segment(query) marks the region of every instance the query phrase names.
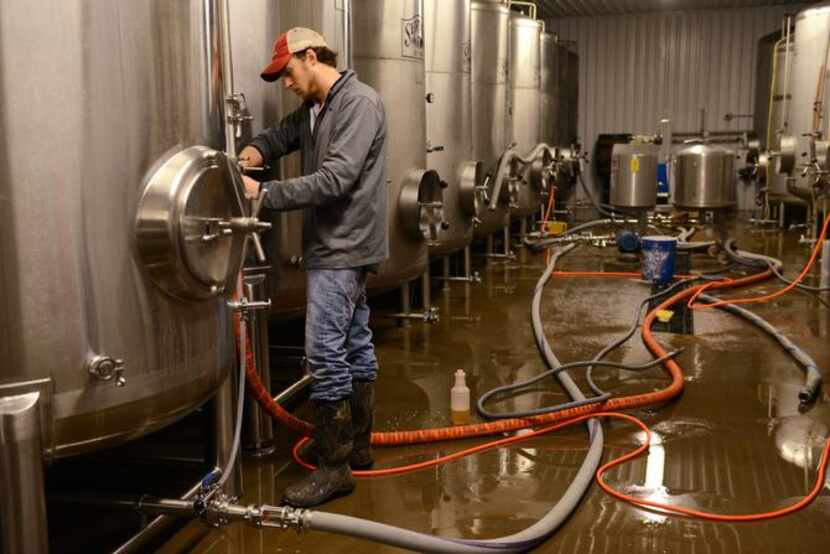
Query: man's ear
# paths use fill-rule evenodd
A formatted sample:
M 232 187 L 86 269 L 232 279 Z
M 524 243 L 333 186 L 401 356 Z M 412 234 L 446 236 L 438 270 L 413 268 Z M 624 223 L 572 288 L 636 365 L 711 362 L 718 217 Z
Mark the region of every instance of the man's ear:
M 313 65 L 314 64 L 318 63 L 318 59 L 316 53 L 313 49 L 310 48 L 306 50 L 305 57 L 306 62 Z

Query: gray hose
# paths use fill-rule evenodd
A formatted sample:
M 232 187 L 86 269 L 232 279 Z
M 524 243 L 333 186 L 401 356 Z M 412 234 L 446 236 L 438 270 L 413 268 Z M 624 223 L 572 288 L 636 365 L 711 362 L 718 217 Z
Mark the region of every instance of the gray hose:
M 738 250 L 736 248 L 733 240 L 729 240 L 724 244 L 724 249 L 728 256 L 739 263 L 753 267 L 769 268 L 778 279 L 787 284 L 793 284 L 793 281 L 785 277 L 782 272 L 783 263 L 778 259 L 769 256 Z M 813 292 L 825 292 L 830 291 L 830 287 L 817 287 L 806 285 L 800 283 L 795 286 L 802 290 Z
M 773 267 L 780 269 L 783 265 L 782 261 L 773 257 L 741 250 L 737 249 L 734 239 L 730 239 L 724 242 L 724 250 L 731 259 L 736 262 L 750 267 L 761 268 Z
M 746 319 L 768 334 L 780 344 L 783 348 L 805 371 L 805 383 L 799 391 L 798 396 L 802 405 L 812 402 L 816 399 L 822 382 L 822 376 L 815 361 L 802 349 L 785 336 L 779 329 L 749 310 L 733 304 L 724 304 L 717 307 Z M 716 297 L 702 294 L 698 298 L 707 303 L 714 303 L 720 300 Z
M 644 299 L 637 308 L 634 321 L 626 334 L 604 348 L 593 358 L 599 360 L 605 357 L 608 353 L 617 348 L 629 340 L 636 332 L 640 327 L 640 317 L 642 309 L 652 301 L 663 297 L 684 286 L 694 279 L 679 281 L 657 293 Z M 596 395 L 609 395 L 611 394 L 599 388 L 593 380 L 593 366 L 588 366 L 586 373 L 586 379 L 589 386 Z
M 548 377 L 569 369 L 580 367 L 603 366 L 631 371 L 646 370 L 673 358 L 682 352 L 682 348 L 671 352 L 661 357 L 642 364 L 628 364 L 610 361 L 602 361 L 598 359 L 571 362 L 546 371 L 527 380 L 495 388 L 482 395 L 477 402 L 477 410 L 483 417 L 494 419 L 520 418 L 543 414 L 581 406 L 587 404 L 603 402 L 612 396 L 606 392 L 596 397 L 589 398 L 584 402 L 572 402 L 564 404 L 514 412 L 502 412 L 496 413 L 488 411 L 484 406 L 493 396 L 506 393 L 532 385 Z
M 830 291 L 830 287 L 817 287 L 806 285 L 800 283 L 795 286 L 800 289 L 811 292 L 825 292 Z M 770 269 L 777 278 L 783 282 L 789 285 L 795 282 L 787 278 L 781 273 L 780 268 L 770 265 Z
M 227 481 L 233 472 L 236 463 L 238 459 L 241 440 L 241 431 L 244 414 L 244 408 L 246 369 L 247 347 L 246 340 L 240 340 L 239 350 L 240 348 L 240 373 L 238 383 L 238 389 L 237 410 L 234 433 L 234 437 L 230 456 L 228 460 L 226 468 L 223 468 L 222 473 L 216 486 L 216 489 L 220 489 Z M 241 337 L 246 336 L 247 331 L 244 321 L 241 324 Z
M 815 400 L 822 382 L 822 377 L 814 360 L 804 351 L 789 339 L 777 328 L 759 316 L 748 310 L 733 304 L 723 304 L 718 307 L 744 318 L 751 322 L 767 333 L 780 344 L 784 349 L 805 371 L 805 383 L 798 393 L 799 399 L 803 405 Z M 769 268 L 774 274 L 779 275 L 783 263 L 779 259 L 772 257 L 736 249 L 734 238 L 724 242 L 724 250 L 731 259 L 737 263 L 757 268 Z M 705 302 L 711 303 L 718 302 L 718 298 L 710 295 L 702 294 L 699 298 Z
M 353 536 L 420 552 L 463 553 L 523 552 L 539 544 L 554 532 L 572 513 L 590 486 L 595 472 L 601 461 L 604 442 L 601 426 L 594 418 L 588 421 L 590 443 L 588 452 L 575 478 L 552 510 L 536 523 L 523 531 L 500 539 L 484 540 L 444 539 L 379 523 L 343 515 L 320 512 L 309 512 L 306 520 L 308 528 Z M 541 295 L 545 284 L 550 278 L 558 259 L 572 249 L 573 245 L 554 253 L 546 270 L 537 283 L 532 304 L 531 315 L 536 342 L 548 366 L 552 369 L 561 365 L 551 349 L 544 335 L 540 312 Z M 557 379 L 575 401 L 585 400 L 585 397 L 566 371 L 557 374 Z

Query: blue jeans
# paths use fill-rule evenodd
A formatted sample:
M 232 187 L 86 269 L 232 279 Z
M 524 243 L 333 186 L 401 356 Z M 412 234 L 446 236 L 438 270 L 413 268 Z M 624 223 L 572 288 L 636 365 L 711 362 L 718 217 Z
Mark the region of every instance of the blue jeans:
M 311 399 L 317 401 L 337 401 L 350 397 L 352 390 L 352 380 L 372 381 L 376 379 L 378 366 L 372 342 L 372 333 L 369 327 L 369 308 L 366 302 L 366 290 L 367 270 L 363 268 L 346 269 L 320 269 L 307 271 L 307 308 L 305 330 L 305 346 L 308 363 L 314 379 L 311 389 Z

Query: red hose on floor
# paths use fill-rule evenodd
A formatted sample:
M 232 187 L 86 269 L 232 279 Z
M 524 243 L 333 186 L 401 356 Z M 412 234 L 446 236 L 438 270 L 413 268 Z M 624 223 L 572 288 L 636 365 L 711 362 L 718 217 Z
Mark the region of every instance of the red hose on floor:
M 387 446 L 435 442 L 483 436 L 508 432 L 531 427 L 537 427 L 574 418 L 604 410 L 627 410 L 666 402 L 678 396 L 683 390 L 683 374 L 679 365 L 672 358 L 663 363 L 671 376 L 671 384 L 662 390 L 623 397 L 613 398 L 604 403 L 583 406 L 526 418 L 515 418 L 476 424 L 419 430 L 378 432 L 372 434 L 371 444 L 377 446 Z M 311 432 L 312 425 L 293 416 L 271 398 L 259 378 L 250 355 L 247 371 L 249 390 L 266 412 L 296 432 L 307 435 Z M 679 301 L 691 296 L 701 287 L 691 287 L 671 297 L 647 315 L 642 328 L 642 337 L 649 350 L 658 358 L 668 353 L 655 341 L 650 328 L 656 316 L 656 311 L 664 309 Z M 769 278 L 773 272 L 767 271 L 735 280 L 718 282 L 708 285 L 709 289 L 729 288 L 749 285 Z
M 604 481 L 604 474 L 609 470 L 647 452 L 650 446 L 651 434 L 645 423 L 633 416 L 623 413 L 602 411 L 582 416 L 562 422 L 528 433 L 490 442 L 419 463 L 379 470 L 353 471 L 355 477 L 375 477 L 397 475 L 431 467 L 494 448 L 521 442 L 597 417 L 608 417 L 626 420 L 638 426 L 645 434 L 645 441 L 634 450 L 606 463 L 597 470 L 596 479 L 600 487 L 608 494 L 620 500 L 637 506 L 658 509 L 672 514 L 713 521 L 734 522 L 746 522 L 766 520 L 784 516 L 806 507 L 820 494 L 824 484 L 830 451 L 830 439 L 826 443 L 819 465 L 815 484 L 809 494 L 794 504 L 774 511 L 751 514 L 719 514 L 675 506 L 639 498 L 621 492 Z M 315 466 L 300 459 L 299 452 L 303 445 L 310 439 L 304 438 L 296 444 L 292 450 L 292 456 L 299 465 L 308 470 L 314 470 Z
M 612 399 L 602 405 L 586 406 L 523 419 L 513 419 L 474 425 L 426 430 L 384 433 L 372 433 L 372 444 L 409 444 L 478 436 L 540 425 L 554 421 L 558 422 L 529 433 L 493 441 L 423 462 L 390 468 L 353 472 L 357 477 L 371 477 L 395 475 L 427 468 L 482 451 L 523 441 L 596 417 L 610 417 L 624 419 L 640 427 L 647 437 L 644 443 L 634 450 L 607 463 L 598 469 L 596 476 L 599 486 L 608 494 L 620 500 L 637 506 L 658 509 L 671 514 L 714 521 L 733 522 L 747 522 L 771 519 L 790 514 L 807 506 L 819 495 L 824 485 L 830 450 L 830 439 L 826 442 L 819 465 L 815 484 L 810 493 L 799 501 L 787 507 L 772 511 L 753 514 L 726 515 L 685 508 L 638 498 L 622 493 L 605 482 L 604 475 L 608 470 L 648 451 L 651 433 L 644 423 L 631 415 L 606 411 L 602 408 L 633 408 L 664 401 L 676 397 L 683 390 L 682 370 L 674 360 L 668 359 L 664 364 L 672 377 L 672 383 L 661 391 Z M 773 272 L 767 271 L 739 279 L 721 281 L 686 289 L 669 298 L 647 314 L 642 327 L 642 338 L 649 349 L 657 358 L 668 354 L 654 338 L 651 329 L 658 310 L 665 309 L 704 290 L 744 286 L 769 278 Z M 312 428 L 310 424 L 293 416 L 276 403 L 265 390 L 257 374 L 251 350 L 248 348 L 248 383 L 252 393 L 267 412 L 297 432 L 308 435 Z M 308 440 L 307 436 L 296 443 L 292 451 L 295 461 L 307 470 L 315 468 L 300 458 L 299 451 Z

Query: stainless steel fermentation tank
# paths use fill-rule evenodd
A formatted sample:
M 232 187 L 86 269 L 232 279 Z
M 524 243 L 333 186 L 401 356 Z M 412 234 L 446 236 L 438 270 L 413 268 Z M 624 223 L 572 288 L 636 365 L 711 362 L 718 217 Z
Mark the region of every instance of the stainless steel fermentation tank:
M 777 156 L 777 171 L 790 177 L 790 192 L 812 203 L 813 195 L 826 195 L 828 189 L 826 172 L 830 169 L 830 147 L 830 117 L 827 112 L 830 99 L 830 75 L 824 66 L 830 35 L 830 2 L 822 2 L 800 11 L 795 20 L 794 56 L 790 63 L 788 90 L 791 100 L 784 110 L 785 114 L 786 130 L 780 141 L 780 151 Z M 823 94 L 818 96 L 818 91 L 823 89 Z
M 510 104 L 512 108 L 511 127 L 511 143 L 515 144 L 514 148 L 523 155 L 527 155 L 543 140 L 541 123 L 543 119 L 541 85 L 541 48 L 542 22 L 515 12 L 510 16 L 510 47 L 509 51 L 510 81 Z M 538 211 L 541 204 L 542 185 L 539 168 L 535 168 L 531 165 L 515 176 L 517 180 L 514 191 L 515 202 L 512 212 L 519 217 L 526 217 Z M 543 160 L 536 160 L 534 164 L 541 164 Z
M 763 108 L 770 110 L 766 129 L 761 130 L 765 136 L 766 148 L 768 152 L 776 152 L 780 151 L 782 133 L 785 132 L 784 120 L 788 102 L 791 96 L 787 89 L 788 65 L 791 71 L 791 65 L 794 61 L 795 50 L 791 40 L 788 47 L 787 40 L 783 39 L 777 43 L 771 52 L 774 62 L 770 64 L 772 73 L 770 82 L 761 81 L 762 85 L 770 88 L 770 105 Z M 768 187 L 767 193 L 771 202 L 775 203 L 798 204 L 804 205 L 804 200 L 794 195 L 788 191 L 788 175 L 778 173 L 767 167 L 766 176 Z
M 0 513 L 3 552 L 45 551 L 42 479 L 36 469 L 42 457 L 61 457 L 106 447 L 149 433 L 187 414 L 217 392 L 226 406 L 231 404 L 228 374 L 234 363 L 234 339 L 227 295 L 235 288 L 245 233 L 257 227 L 242 199 L 237 167 L 226 154 L 241 116 L 239 98 L 231 97 L 224 1 L 219 0 L 94 3 L 71 0 L 57 3 L 38 0 L 0 5 L 0 116 L 4 139 L 0 154 L 0 361 L 0 457 L 4 468 L 1 485 L 7 498 Z
M 509 102 L 509 50 L 510 10 L 505 0 L 473 0 L 471 4 L 471 28 L 472 62 L 471 75 L 473 118 L 473 158 L 482 162 L 486 171 L 494 170 L 499 158 L 509 145 L 511 125 Z M 487 237 L 500 230 L 508 223 L 509 192 L 506 186 L 498 208 L 493 211 L 486 209 L 482 210 L 480 216 L 481 223 L 475 229 L 475 237 Z M 492 191 L 492 181 L 489 186 Z
M 476 187 L 481 171 L 481 164 L 474 162 L 472 146 L 471 53 L 470 0 L 424 0 L 425 69 L 426 93 L 427 166 L 437 171 L 448 185 L 443 196 L 443 212 L 447 226 L 439 229 L 437 241 L 430 242 L 429 251 L 431 257 L 444 256 L 465 248 L 472 242 L 474 220 L 478 215 L 480 202 Z
M 388 189 L 389 260 L 381 264 L 379 272 L 371 278 L 368 285 L 371 294 L 392 290 L 426 273 L 428 266 L 428 240 L 436 240 L 443 221 L 443 184 L 437 172 L 426 169 L 426 98 L 424 64 L 423 0 L 354 0 L 352 4 L 354 35 L 354 65 L 359 78 L 378 92 L 384 101 L 389 132 Z
M 558 65 L 559 53 L 559 46 L 554 35 L 543 31 L 541 35 L 540 56 L 540 140 L 551 145 L 558 146 L 558 126 L 557 128 L 560 88 L 564 85 L 560 82 Z

